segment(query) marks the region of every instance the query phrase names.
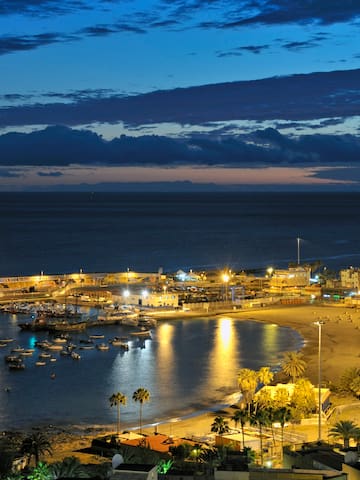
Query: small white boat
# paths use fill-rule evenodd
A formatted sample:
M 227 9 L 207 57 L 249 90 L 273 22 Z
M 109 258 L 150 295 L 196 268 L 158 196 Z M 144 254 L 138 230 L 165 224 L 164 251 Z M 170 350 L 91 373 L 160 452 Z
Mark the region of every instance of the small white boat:
M 44 361 L 39 361 L 35 362 L 35 365 L 38 366 L 45 366 L 46 364 L 46 362 Z
M 96 348 L 101 351 L 105 351 L 109 350 L 110 346 L 104 343 L 99 343 L 101 344 L 96 345 Z
M 63 349 L 63 345 L 61 344 L 49 344 L 46 348 L 47 350 L 56 351 L 61 351 Z
M 93 339 L 102 339 L 104 338 L 104 334 L 93 334 L 88 336 L 90 337 L 88 338 Z
M 14 347 L 12 350 L 11 348 L 11 352 L 17 353 L 21 353 L 25 351 L 24 347 L 18 346 Z
M 130 335 L 145 338 L 143 337 L 149 338 L 147 337 L 151 337 L 151 330 L 142 330 L 138 331 L 130 332 Z
M 5 343 L 5 344 L 13 342 L 15 340 L 12 338 L 3 338 L 5 339 L 0 339 L 0 343 L 3 343 L 1 344 Z
M 20 356 L 32 356 L 33 354 L 33 350 L 25 350 L 22 352 L 20 352 Z
M 81 358 L 80 354 L 76 352 L 72 352 L 71 354 L 71 358 L 75 360 L 80 360 Z
M 51 354 L 46 352 L 43 352 L 39 354 L 39 359 L 50 358 L 51 356 Z

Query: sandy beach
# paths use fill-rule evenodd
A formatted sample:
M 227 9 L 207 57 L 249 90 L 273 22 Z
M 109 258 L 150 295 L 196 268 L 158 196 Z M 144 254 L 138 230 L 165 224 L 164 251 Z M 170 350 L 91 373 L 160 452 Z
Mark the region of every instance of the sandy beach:
M 292 328 L 300 333 L 304 340 L 303 354 L 307 365 L 305 376 L 311 380 L 314 384 L 318 384 L 318 365 L 319 327 L 313 323 L 322 320 L 321 355 L 322 377 L 323 384 L 337 383 L 343 372 L 349 367 L 359 367 L 360 361 L 360 310 L 339 306 L 313 305 L 302 305 L 300 306 L 285 306 L 243 311 L 238 310 L 226 313 L 240 321 L 244 319 L 271 323 Z M 76 455 L 84 462 L 101 462 L 107 460 L 75 451 L 90 445 L 91 439 L 102 434 L 108 433 L 116 426 L 109 426 L 103 429 L 89 425 L 88 429 L 80 434 L 70 431 L 52 435 L 54 454 L 47 460 L 52 462 L 68 456 Z M 162 433 L 181 438 L 197 438 L 209 436 L 211 429 L 211 425 L 216 412 L 208 412 L 182 419 L 172 419 L 157 426 L 158 433 Z M 316 439 L 316 428 L 303 428 L 309 442 Z M 143 433 L 154 434 L 154 426 L 147 428 L 143 428 Z M 222 414 L 230 418 L 232 413 L 230 406 Z M 177 316 L 188 316 L 177 312 Z

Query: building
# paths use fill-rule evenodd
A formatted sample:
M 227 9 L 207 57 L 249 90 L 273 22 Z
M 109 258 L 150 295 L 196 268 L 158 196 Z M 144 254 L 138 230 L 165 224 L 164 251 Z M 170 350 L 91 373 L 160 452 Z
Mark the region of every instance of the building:
M 275 291 L 281 291 L 284 289 L 295 288 L 301 288 L 306 287 L 310 285 L 310 268 L 308 268 L 297 266 L 299 267 L 291 267 L 287 269 L 275 269 L 272 274 L 269 284 L 270 290 Z

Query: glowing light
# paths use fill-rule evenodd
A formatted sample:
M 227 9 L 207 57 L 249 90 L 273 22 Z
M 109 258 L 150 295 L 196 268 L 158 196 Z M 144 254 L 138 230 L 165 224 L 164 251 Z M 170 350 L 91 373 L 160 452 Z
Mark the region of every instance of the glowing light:
M 125 290 L 123 293 L 124 298 L 125 297 L 129 297 L 130 295 L 130 291 L 129 290 Z

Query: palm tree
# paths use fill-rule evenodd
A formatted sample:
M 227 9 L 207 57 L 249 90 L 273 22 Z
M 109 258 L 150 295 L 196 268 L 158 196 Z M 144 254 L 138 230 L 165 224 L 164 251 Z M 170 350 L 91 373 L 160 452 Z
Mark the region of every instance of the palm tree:
M 263 465 L 263 444 L 262 427 L 265 426 L 269 425 L 270 422 L 269 417 L 269 413 L 266 409 L 262 410 L 257 409 L 257 410 L 252 412 L 250 418 L 250 424 L 253 425 L 257 426 L 259 428 L 260 446 L 260 455 L 261 465 Z
M 303 357 L 302 353 L 294 351 L 284 352 L 284 356 L 282 364 L 282 369 L 284 373 L 290 377 L 293 383 L 295 383 L 296 379 L 302 376 L 306 368 L 306 364 L 302 357 Z
M 140 387 L 133 394 L 132 398 L 135 402 L 139 402 L 140 406 L 139 413 L 139 423 L 140 435 L 142 432 L 142 409 L 143 403 L 150 400 L 150 394 L 148 390 L 144 388 Z
M 89 476 L 87 472 L 85 471 L 84 467 L 79 460 L 75 457 L 66 457 L 61 461 L 50 465 L 50 469 L 52 477 L 54 480 L 62 478 L 88 478 Z
M 250 404 L 254 396 L 258 382 L 258 375 L 256 371 L 247 368 L 239 369 L 238 376 L 238 382 L 239 388 L 243 396 L 244 401 L 250 409 Z
M 20 449 L 21 453 L 27 455 L 29 464 L 30 464 L 32 457 L 34 457 L 35 465 L 39 463 L 41 455 L 48 453 L 52 456 L 52 450 L 51 445 L 48 439 L 45 435 L 40 432 L 38 432 L 25 437 L 21 445 Z
M 338 422 L 330 429 L 329 434 L 334 437 L 343 439 L 343 449 L 349 449 L 350 439 L 353 438 L 359 438 L 360 434 L 360 430 L 359 426 L 352 421 L 348 420 L 342 420 Z
M 291 419 L 292 415 L 291 410 L 287 407 L 284 406 L 279 408 L 274 411 L 274 419 L 280 423 L 281 429 L 281 459 L 283 458 L 283 454 L 284 434 L 284 428 L 286 423 Z
M 237 425 L 239 421 L 240 423 L 242 434 L 242 438 L 243 450 L 245 447 L 245 435 L 244 428 L 246 423 L 249 419 L 249 413 L 247 409 L 238 409 L 234 414 L 232 417 L 232 421 L 233 420 L 235 424 L 235 428 L 237 428 Z
M 110 405 L 111 407 L 116 406 L 117 408 L 117 435 L 121 434 L 120 433 L 120 405 L 126 405 L 127 399 L 127 397 L 123 394 L 121 392 L 117 392 L 117 393 L 112 394 L 110 398 L 109 399 Z
M 269 367 L 262 367 L 258 372 L 258 382 L 266 386 L 267 385 L 268 385 L 273 381 L 274 375 L 271 371 Z
M 221 416 L 216 416 L 211 426 L 211 431 L 220 434 L 218 435 L 222 435 L 225 433 L 229 432 L 229 428 L 228 421 L 227 421 Z

